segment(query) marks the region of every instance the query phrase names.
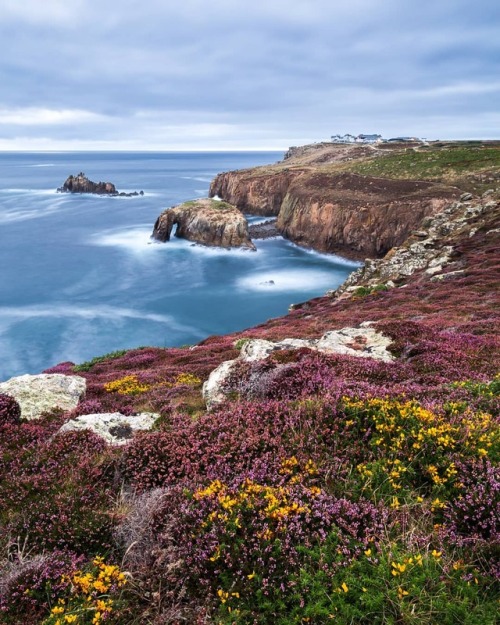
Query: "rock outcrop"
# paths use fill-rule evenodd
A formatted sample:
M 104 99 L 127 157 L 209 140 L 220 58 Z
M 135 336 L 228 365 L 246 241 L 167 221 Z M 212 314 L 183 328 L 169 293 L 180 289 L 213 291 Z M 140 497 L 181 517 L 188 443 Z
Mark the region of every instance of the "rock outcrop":
M 118 192 L 114 184 L 110 182 L 94 182 L 88 179 L 82 171 L 76 176 L 71 175 L 67 178 L 63 185 L 57 189 L 57 192 L 64 193 L 91 194 L 128 197 L 144 195 L 143 191 L 137 192 L 136 191 L 128 193 L 124 192 Z
M 37 375 L 24 375 L 12 378 L 0 384 L 0 393 L 13 397 L 18 403 L 21 409 L 21 418 L 32 420 L 40 418 L 43 413 L 58 409 L 68 411 L 75 408 L 86 390 L 86 379 L 80 376 L 68 376 L 60 374 L 41 374 Z
M 160 415 L 156 413 L 142 413 L 132 416 L 126 416 L 118 412 L 113 413 L 103 413 L 82 415 L 66 423 L 59 429 L 58 434 L 74 431 L 90 430 L 102 438 L 108 443 L 112 445 L 124 445 L 131 439 L 136 432 L 150 430 Z
M 241 247 L 254 250 L 255 246 L 249 238 L 247 222 L 242 212 L 228 203 L 211 199 L 200 199 L 181 204 L 166 210 L 158 217 L 153 230 L 152 237 L 159 241 L 169 241 L 174 225 L 178 226 L 174 236 L 209 246 L 214 246 L 227 248 L 236 247 Z
M 393 248 L 383 259 L 366 259 L 363 267 L 353 272 L 337 290 L 328 294 L 338 296 L 356 291 L 361 287 L 371 289 L 379 286 L 392 287 L 403 283 L 417 271 L 422 271 L 434 281 L 454 278 L 463 273 L 459 266 L 459 258 L 455 270 L 448 271 L 447 266 L 454 261 L 454 238 L 461 235 L 464 231 L 468 232 L 470 237 L 481 227 L 489 212 L 496 210 L 500 204 L 499 200 L 491 199 L 489 194 L 485 194 L 482 199 L 478 199 L 469 194 L 463 194 L 458 202 L 453 203 L 438 214 L 423 220 L 420 229 L 412 232 L 404 244 Z
M 280 341 L 272 341 L 261 339 L 250 339 L 241 346 L 239 358 L 223 362 L 212 372 L 203 386 L 203 396 L 209 408 L 213 407 L 225 401 L 227 397 L 225 385 L 232 375 L 238 362 L 253 362 L 266 359 L 272 352 L 287 350 L 296 350 L 305 348 L 327 354 L 341 354 L 364 358 L 371 358 L 385 362 L 390 362 L 394 360 L 394 356 L 387 350 L 392 340 L 371 327 L 374 323 L 369 321 L 363 323 L 357 328 L 348 327 L 327 332 L 319 339 L 308 339 L 286 338 Z

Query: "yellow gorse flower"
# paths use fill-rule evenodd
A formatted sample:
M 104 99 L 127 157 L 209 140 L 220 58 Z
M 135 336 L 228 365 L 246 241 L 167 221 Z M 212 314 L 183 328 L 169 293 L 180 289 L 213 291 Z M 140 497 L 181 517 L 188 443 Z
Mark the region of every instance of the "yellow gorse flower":
M 104 389 L 108 392 L 116 392 L 122 395 L 137 395 L 148 391 L 151 387 L 150 385 L 139 382 L 137 376 L 133 375 L 128 375 L 104 384 Z

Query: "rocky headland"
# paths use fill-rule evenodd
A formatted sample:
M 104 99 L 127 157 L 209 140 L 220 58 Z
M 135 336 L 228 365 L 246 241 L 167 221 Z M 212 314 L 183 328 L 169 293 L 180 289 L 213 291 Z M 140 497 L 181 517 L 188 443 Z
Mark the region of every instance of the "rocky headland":
M 228 248 L 237 247 L 255 250 L 255 247 L 250 238 L 246 218 L 240 210 L 226 202 L 206 198 L 190 201 L 166 210 L 159 216 L 154 226 L 152 237 L 157 240 L 163 242 L 169 241 L 174 226 L 176 226 L 175 236 L 204 245 Z
M 283 160 L 277 164 L 244 170 L 221 173 L 212 182 L 209 195 L 218 196 L 248 213 L 277 217 L 277 230 L 285 237 L 298 244 L 325 252 L 331 252 L 359 259 L 367 257 L 382 257 L 393 247 L 401 244 L 424 218 L 436 214 L 455 201 L 466 191 L 483 192 L 490 183 L 498 183 L 498 171 L 489 167 L 498 153 L 498 144 L 488 143 L 470 147 L 465 144 L 396 144 L 373 146 L 324 143 L 290 149 Z M 474 152 L 474 161 L 468 158 Z
M 337 290 L 292 307 L 287 315 L 229 335 L 208 337 L 197 345 L 174 348 L 144 347 L 105 355 L 83 364 L 61 363 L 40 375 L 9 381 L 0 387 L 0 617 L 7 625 L 70 622 L 90 615 L 114 622 L 290 625 L 304 623 L 454 623 L 494 625 L 498 619 L 500 524 L 500 339 L 500 162 L 498 144 L 484 144 L 419 147 L 317 146 L 294 149 L 277 169 L 292 166 L 293 172 L 263 174 L 267 168 L 222 176 L 227 189 L 259 201 L 259 190 L 279 176 L 277 197 L 285 198 L 284 176 L 295 176 L 296 194 L 314 193 L 320 207 L 323 176 L 333 176 L 353 202 L 343 209 L 354 219 L 362 193 L 367 209 L 398 244 L 379 259 L 387 240 L 379 229 L 370 259 Z M 382 196 L 402 207 L 405 196 L 416 212 L 420 197 L 422 218 L 404 234 L 402 219 L 373 199 Z M 299 211 L 304 229 L 314 222 L 319 243 L 325 208 L 312 223 Z M 364 230 L 347 245 L 361 253 L 368 241 Z M 332 166 L 348 168 L 331 174 L 312 169 Z M 399 197 L 392 182 L 400 180 L 406 195 Z
M 144 191 L 124 192 L 118 192 L 114 184 L 110 182 L 92 182 L 82 171 L 76 176 L 71 175 L 67 178 L 63 185 L 57 189 L 57 192 L 62 193 L 89 194 L 106 195 L 110 196 L 131 197 L 142 195 L 144 195 Z

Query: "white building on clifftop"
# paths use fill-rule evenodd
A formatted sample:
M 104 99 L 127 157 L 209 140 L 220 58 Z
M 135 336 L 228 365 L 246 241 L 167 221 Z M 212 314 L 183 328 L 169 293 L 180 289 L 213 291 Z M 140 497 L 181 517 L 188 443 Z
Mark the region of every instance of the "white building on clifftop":
M 375 143 L 383 141 L 382 136 L 378 134 L 360 134 L 356 136 L 350 134 L 340 135 L 339 134 L 331 136 L 331 141 L 334 143 Z

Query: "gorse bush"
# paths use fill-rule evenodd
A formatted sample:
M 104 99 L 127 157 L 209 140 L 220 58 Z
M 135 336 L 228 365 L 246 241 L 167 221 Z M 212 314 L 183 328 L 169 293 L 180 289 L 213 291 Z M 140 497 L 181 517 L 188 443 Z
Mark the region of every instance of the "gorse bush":
M 66 591 L 60 595 L 50 611 L 50 615 L 42 621 L 42 625 L 62 625 L 74 623 L 76 625 L 98 625 L 102 623 L 119 623 L 121 618 L 119 612 L 120 604 L 119 599 L 120 591 L 127 583 L 126 576 L 117 566 L 105 563 L 102 557 L 97 557 L 83 570 L 77 570 L 61 578 L 61 583 L 66 585 Z

